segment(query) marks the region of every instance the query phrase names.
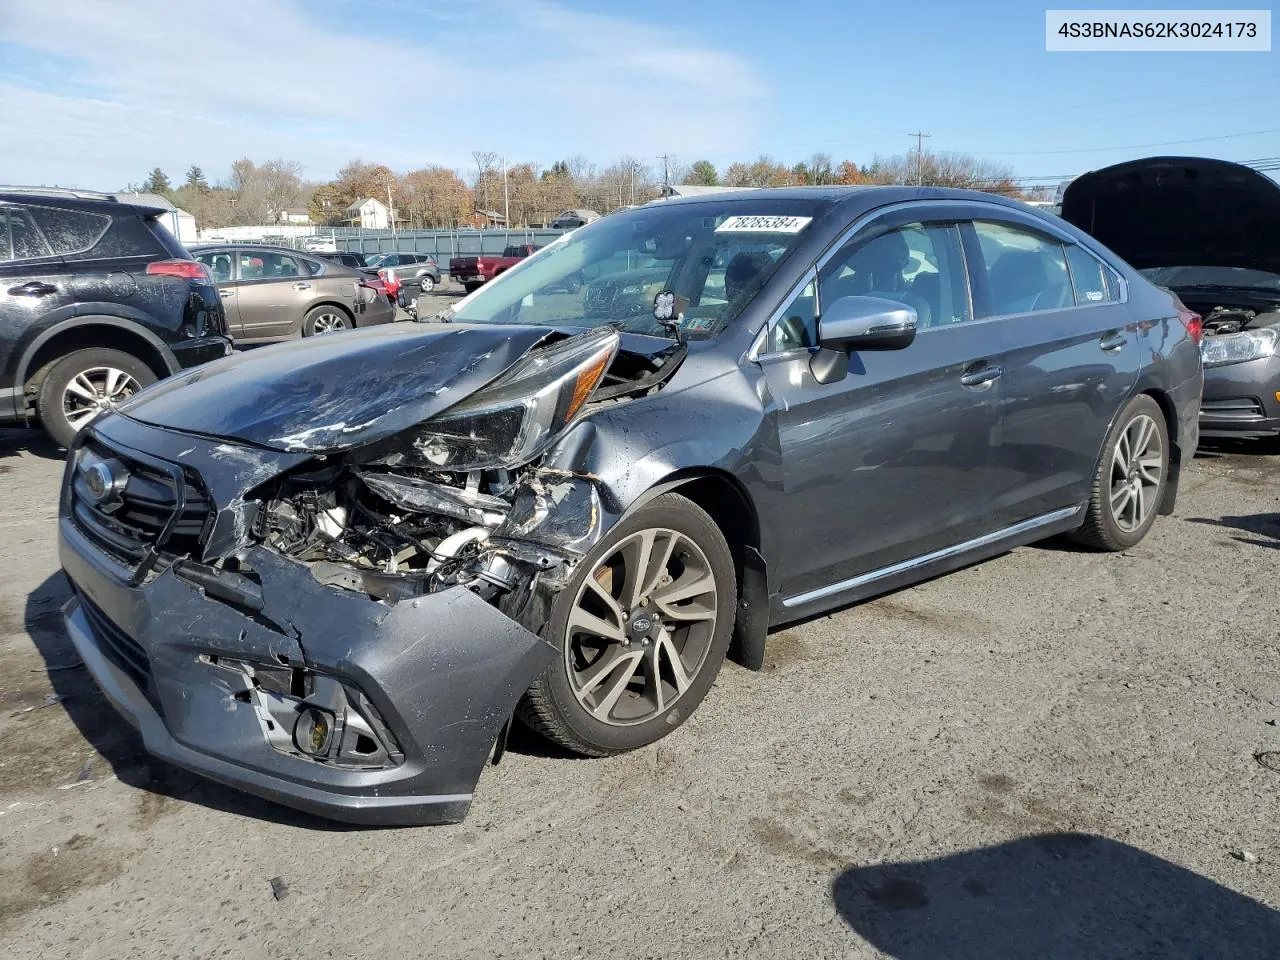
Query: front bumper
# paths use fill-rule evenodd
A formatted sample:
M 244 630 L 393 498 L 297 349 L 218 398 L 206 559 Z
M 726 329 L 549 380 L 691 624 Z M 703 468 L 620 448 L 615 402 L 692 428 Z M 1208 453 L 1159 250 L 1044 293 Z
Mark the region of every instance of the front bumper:
M 522 693 L 555 656 L 554 648 L 463 587 L 391 604 L 316 582 L 307 567 L 257 546 L 239 554 L 261 583 L 261 610 L 251 610 L 214 597 L 177 564 L 163 563 L 139 585 L 129 583 L 132 571 L 99 549 L 65 510 L 59 522 L 59 560 L 77 595 L 63 609 L 67 629 L 85 664 L 112 704 L 140 731 L 147 750 L 159 758 L 244 791 L 320 816 L 361 824 L 394 825 L 456 822 L 464 817 L 493 745 Z M 349 683 L 363 694 L 394 739 L 400 759 L 376 769 L 344 767 L 284 751 L 268 742 L 259 708 L 227 662 L 296 667 Z M 206 452 L 197 439 L 168 434 L 193 451 L 190 459 L 200 462 Z M 209 484 L 216 502 L 222 483 Z M 229 447 L 209 445 L 215 455 Z
M 1280 362 L 1280 355 L 1241 363 L 1204 368 L 1205 381 L 1200 413 L 1201 435 L 1209 437 L 1268 437 L 1280 434 Z
M 223 336 L 210 336 L 169 344 L 180 369 L 186 369 L 230 355 L 233 351 L 232 340 Z

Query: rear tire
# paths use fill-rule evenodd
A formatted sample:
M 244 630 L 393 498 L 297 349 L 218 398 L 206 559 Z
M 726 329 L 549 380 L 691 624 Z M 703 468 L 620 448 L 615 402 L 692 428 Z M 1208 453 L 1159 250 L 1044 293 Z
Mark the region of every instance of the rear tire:
M 434 278 L 427 274 L 425 274 L 420 277 L 419 285 L 421 294 L 429 294 L 434 290 L 435 284 Z
M 469 294 L 473 292 L 484 284 L 478 283 L 464 283 L 463 285 L 466 293 Z
M 673 493 L 660 496 L 617 525 L 580 563 L 568 585 L 557 596 L 542 635 L 562 653 L 531 686 L 517 708 L 517 717 L 539 734 L 580 755 L 600 757 L 636 749 L 668 735 L 696 709 L 710 689 L 726 656 L 736 611 L 737 588 L 733 558 L 721 530 L 706 512 L 686 498 Z
M 331 305 L 321 305 L 311 309 L 305 316 L 302 325 L 303 336 L 314 336 L 354 328 L 355 324 L 353 318 L 342 309 Z
M 157 380 L 155 373 L 141 359 L 122 351 L 104 348 L 89 348 L 71 352 L 46 368 L 36 402 L 37 413 L 46 432 L 60 445 L 68 447 L 80 429 L 100 413 L 106 411 Z
M 1167 487 L 1170 444 L 1164 413 L 1154 399 L 1144 394 L 1133 398 L 1117 418 L 1104 443 L 1084 522 L 1070 537 L 1078 543 L 1100 551 L 1120 551 L 1134 546 L 1146 536 L 1154 522 Z

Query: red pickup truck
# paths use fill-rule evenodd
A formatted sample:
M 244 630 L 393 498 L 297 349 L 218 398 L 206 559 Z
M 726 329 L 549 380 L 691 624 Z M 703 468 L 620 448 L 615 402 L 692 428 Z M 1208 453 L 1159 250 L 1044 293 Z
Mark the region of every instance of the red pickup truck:
M 449 261 L 449 272 L 452 278 L 462 283 L 466 291 L 470 293 L 486 282 L 509 269 L 521 260 L 531 255 L 537 249 L 532 243 L 505 247 L 501 257 L 487 256 L 477 256 L 455 257 Z

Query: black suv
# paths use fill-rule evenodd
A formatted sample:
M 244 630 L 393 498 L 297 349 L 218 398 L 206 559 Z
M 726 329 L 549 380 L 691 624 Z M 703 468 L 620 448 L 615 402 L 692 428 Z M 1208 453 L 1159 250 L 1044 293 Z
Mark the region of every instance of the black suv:
M 368 268 L 365 258 L 362 253 L 342 251 L 318 251 L 310 254 L 317 258 L 337 263 L 375 275 L 376 271 Z
M 36 188 L 0 187 L 0 424 L 41 422 L 53 439 L 65 446 L 91 418 L 154 381 L 231 352 L 221 299 L 207 271 L 158 220 L 166 210 L 121 202 L 106 194 Z

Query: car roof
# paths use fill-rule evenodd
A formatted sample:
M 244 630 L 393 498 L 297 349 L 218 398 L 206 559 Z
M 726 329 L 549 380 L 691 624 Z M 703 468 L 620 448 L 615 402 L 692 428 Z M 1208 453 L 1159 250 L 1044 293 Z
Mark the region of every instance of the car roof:
M 817 186 L 762 188 L 664 199 L 656 202 L 661 205 L 713 204 L 717 205 L 759 202 L 767 200 L 797 200 L 828 201 L 878 205 L 910 200 L 945 200 L 954 199 L 977 200 L 1009 206 L 1024 206 L 1018 202 L 997 194 L 967 189 L 906 185 L 831 185 Z
M 101 192 L 64 188 L 33 186 L 0 185 L 0 201 L 21 202 L 43 201 L 65 206 L 108 213 L 118 213 L 131 210 L 148 217 L 168 213 L 166 209 L 152 205 L 127 203 L 109 194 Z

